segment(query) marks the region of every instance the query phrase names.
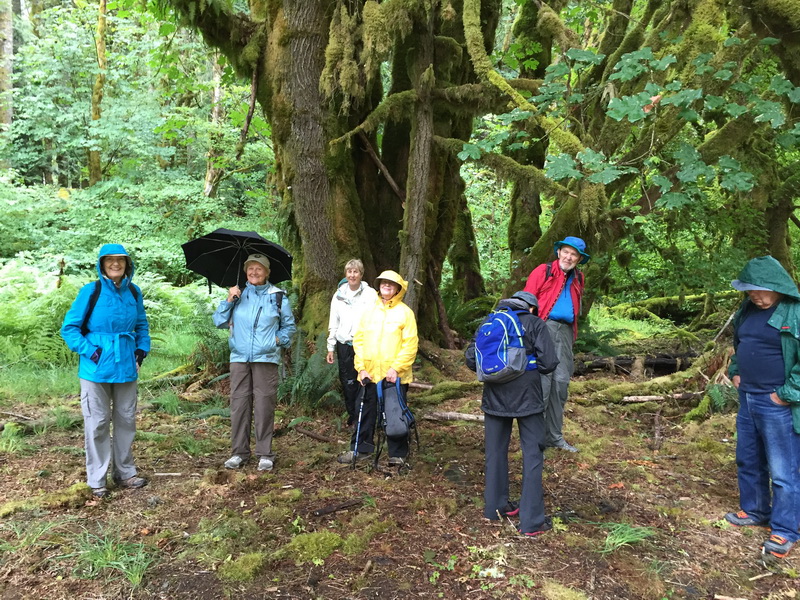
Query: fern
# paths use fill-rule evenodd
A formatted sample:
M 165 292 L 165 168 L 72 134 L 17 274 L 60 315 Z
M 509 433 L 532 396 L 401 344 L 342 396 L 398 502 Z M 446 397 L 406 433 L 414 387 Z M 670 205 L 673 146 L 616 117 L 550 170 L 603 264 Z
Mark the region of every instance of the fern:
M 306 357 L 307 348 L 304 336 L 300 333 L 296 336 L 292 352 L 292 374 L 285 378 L 279 385 L 278 393 L 282 402 L 294 406 L 299 406 L 309 409 L 314 409 L 326 403 L 338 403 L 342 402 L 341 394 L 336 390 L 337 380 L 337 369 L 326 362 L 326 332 L 321 332 L 316 341 L 316 348 L 321 349 Z

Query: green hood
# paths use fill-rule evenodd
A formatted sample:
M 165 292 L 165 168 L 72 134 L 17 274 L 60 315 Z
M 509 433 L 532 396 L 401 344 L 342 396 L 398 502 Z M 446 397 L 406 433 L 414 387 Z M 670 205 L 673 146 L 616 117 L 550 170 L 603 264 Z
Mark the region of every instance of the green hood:
M 745 266 L 738 276 L 738 282 L 749 284 L 777 292 L 796 300 L 800 300 L 800 293 L 797 286 L 789 274 L 777 260 L 770 256 L 764 256 L 752 259 Z M 739 289 L 738 285 L 733 287 Z

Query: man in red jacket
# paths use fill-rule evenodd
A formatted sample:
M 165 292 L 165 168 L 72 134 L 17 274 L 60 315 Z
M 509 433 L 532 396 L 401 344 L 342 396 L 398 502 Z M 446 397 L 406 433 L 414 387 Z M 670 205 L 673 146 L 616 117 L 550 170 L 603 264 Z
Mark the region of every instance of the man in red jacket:
M 577 337 L 578 323 L 584 286 L 584 275 L 576 269 L 577 265 L 586 263 L 591 258 L 585 251 L 586 245 L 582 238 L 568 236 L 554 245 L 557 259 L 550 263 L 541 264 L 531 272 L 524 289 L 537 297 L 539 304 L 539 317 L 545 320 L 559 360 L 559 365 L 553 373 L 542 377 L 542 390 L 546 408 L 545 412 L 546 430 L 545 443 L 547 447 L 554 447 L 574 452 L 579 450 L 564 439 L 562 431 L 564 407 L 568 396 L 568 385 L 574 369 L 573 344 Z

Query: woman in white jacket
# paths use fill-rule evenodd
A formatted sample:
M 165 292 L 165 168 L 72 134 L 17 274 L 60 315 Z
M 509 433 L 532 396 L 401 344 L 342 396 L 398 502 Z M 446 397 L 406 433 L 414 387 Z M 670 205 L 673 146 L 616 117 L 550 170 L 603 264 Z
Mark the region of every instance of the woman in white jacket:
M 352 342 L 364 308 L 373 305 L 377 297 L 376 291 L 363 281 L 364 267 L 360 259 L 352 259 L 345 264 L 345 281 L 341 283 L 331 301 L 329 324 L 329 335 L 327 341 L 327 363 L 333 364 L 335 350 L 338 361 L 339 377 L 342 384 L 348 418 L 348 425 L 352 425 L 357 417 L 355 403 L 359 385 L 354 365 L 354 352 Z

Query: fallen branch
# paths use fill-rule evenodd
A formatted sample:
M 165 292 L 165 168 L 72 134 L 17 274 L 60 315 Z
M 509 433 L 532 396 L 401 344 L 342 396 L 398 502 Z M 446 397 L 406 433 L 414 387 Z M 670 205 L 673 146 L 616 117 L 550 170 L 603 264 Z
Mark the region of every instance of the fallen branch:
M 9 416 L 25 420 L 33 420 L 33 417 L 30 417 L 10 412 L 8 412 L 2 411 L 4 412 L 0 412 L 0 414 Z
M 667 399 L 684 400 L 689 400 L 699 398 L 703 396 L 705 392 L 684 392 L 680 393 L 658 395 L 626 396 L 621 399 L 621 402 L 637 403 L 662 401 Z
M 410 388 L 428 390 L 433 389 L 434 385 L 432 384 L 425 383 L 419 382 L 411 382 L 408 384 Z
M 353 499 L 342 503 L 325 507 L 312 511 L 312 515 L 317 517 L 322 516 L 353 507 L 363 505 L 363 499 Z
M 461 420 L 483 422 L 485 417 L 482 415 L 471 414 L 452 412 L 434 412 L 423 416 L 422 418 L 426 420 L 437 421 L 456 421 Z
M 156 472 L 152 474 L 154 475 L 152 476 L 170 477 L 182 477 L 184 473 L 176 472 Z
M 654 436 L 652 448 L 654 450 L 660 450 L 662 444 L 661 419 L 660 421 L 663 405 L 660 405 L 655 415 L 654 420 Z
M 320 441 L 334 444 L 337 443 L 337 440 L 321 435 L 299 427 L 294 427 L 294 430 L 299 433 Z

